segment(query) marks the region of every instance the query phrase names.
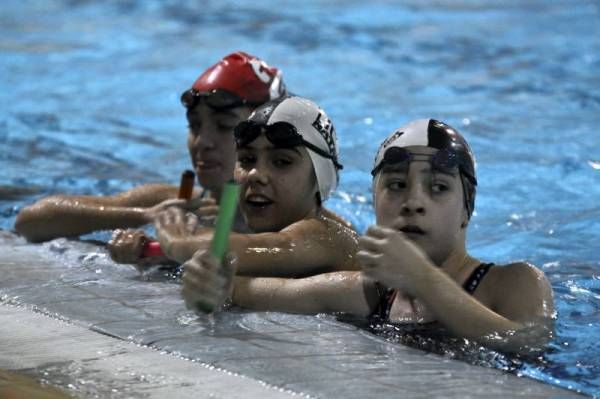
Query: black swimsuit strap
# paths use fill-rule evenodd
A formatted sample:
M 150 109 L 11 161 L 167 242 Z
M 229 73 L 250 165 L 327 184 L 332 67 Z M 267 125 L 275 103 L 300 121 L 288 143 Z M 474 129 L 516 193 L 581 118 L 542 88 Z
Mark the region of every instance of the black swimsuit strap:
M 463 285 L 463 289 L 468 293 L 472 295 L 475 291 L 482 280 L 489 270 L 493 265 L 493 263 L 483 263 L 476 267 Z
M 379 302 L 375 310 L 371 316 L 372 318 L 374 316 L 383 320 L 388 320 L 391 308 L 397 293 L 397 290 L 391 289 L 387 289 L 379 283 L 376 283 L 376 288 L 379 298 Z M 471 295 L 473 294 L 480 283 L 489 270 L 494 264 L 492 263 L 482 263 L 476 268 L 474 270 L 462 286 L 464 290 Z
M 383 320 L 387 320 L 389 317 L 390 310 L 397 293 L 397 290 L 391 289 L 387 289 L 379 283 L 376 283 L 375 286 L 379 297 L 379 301 L 372 315 Z

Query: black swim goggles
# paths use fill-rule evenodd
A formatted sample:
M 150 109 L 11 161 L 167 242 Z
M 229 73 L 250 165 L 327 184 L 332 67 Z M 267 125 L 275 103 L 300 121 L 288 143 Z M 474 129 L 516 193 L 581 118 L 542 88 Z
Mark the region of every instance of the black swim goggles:
M 336 156 L 328 152 L 305 140 L 294 125 L 287 122 L 276 122 L 270 125 L 259 123 L 252 121 L 243 121 L 234 128 L 234 135 L 237 147 L 240 148 L 246 146 L 262 134 L 276 147 L 283 148 L 292 148 L 302 145 L 323 157 L 331 160 L 337 169 L 343 169 L 342 165 L 338 163 Z
M 431 163 L 432 169 L 448 174 L 453 174 L 458 170 L 476 185 L 475 177 L 469 172 L 463 156 L 459 153 L 450 149 L 442 149 L 431 155 L 427 154 L 419 154 L 413 153 L 402 147 L 392 147 L 385 150 L 383 158 L 380 162 L 370 173 L 374 176 L 386 165 L 407 165 L 415 159 L 415 156 L 421 156 L 431 158 Z
M 206 92 L 199 91 L 193 88 L 184 92 L 181 96 L 181 102 L 189 111 L 202 102 L 208 106 L 216 110 L 224 110 L 246 105 L 256 106 L 261 103 L 253 103 L 235 94 L 223 89 L 216 89 Z

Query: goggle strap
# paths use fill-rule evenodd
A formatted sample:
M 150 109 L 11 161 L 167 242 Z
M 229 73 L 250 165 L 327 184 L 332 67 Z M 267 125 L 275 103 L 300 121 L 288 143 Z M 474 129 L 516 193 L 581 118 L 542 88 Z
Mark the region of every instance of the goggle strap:
M 205 98 L 206 105 L 217 111 L 223 111 L 245 105 L 258 105 L 260 104 L 250 103 L 245 99 L 231 92 L 221 89 L 214 89 L 208 92 L 201 92 L 193 88 L 184 92 L 181 97 L 181 101 L 185 108 L 191 109 L 196 106 L 201 98 Z M 216 95 L 229 96 L 232 101 L 230 104 L 223 105 L 213 104 L 210 103 L 210 98 Z
M 314 152 L 323 157 L 331 160 L 336 168 L 340 170 L 343 169 L 343 165 L 339 164 L 335 155 L 331 154 L 309 142 L 303 139 L 302 140 L 303 145 Z

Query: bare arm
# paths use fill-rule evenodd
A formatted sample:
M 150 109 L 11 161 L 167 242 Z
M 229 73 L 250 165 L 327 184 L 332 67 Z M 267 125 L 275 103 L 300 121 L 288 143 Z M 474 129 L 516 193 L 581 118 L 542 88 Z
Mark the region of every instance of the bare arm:
M 346 226 L 327 218 L 312 218 L 299 221 L 279 232 L 254 234 L 231 233 L 229 247 L 237 259 L 237 274 L 242 275 L 277 277 L 299 277 L 338 270 L 358 270 L 355 255 L 357 248 L 357 237 L 355 232 Z M 208 250 L 212 237 L 212 230 L 203 230 L 199 234 L 189 235 L 189 217 L 176 210 L 170 210 L 160 216 L 156 224 L 158 237 L 162 247 L 170 258 L 182 263 L 191 258 L 197 250 Z
M 357 236 L 353 230 L 331 219 L 325 218 L 314 218 L 300 221 L 276 233 L 253 234 L 232 236 L 231 245 L 231 251 L 235 253 L 238 259 L 238 275 L 274 277 L 299 277 L 334 271 L 359 269 L 355 256 L 357 249 Z
M 45 198 L 21 210 L 17 216 L 15 229 L 30 241 L 39 242 L 66 236 L 75 236 L 99 230 L 119 228 L 136 227 L 149 223 L 147 209 L 167 199 L 177 197 L 177 187 L 159 184 L 141 186 L 114 196 L 74 196 L 58 195 Z
M 376 300 L 376 292 L 372 283 L 366 281 L 361 272 L 350 271 L 321 274 L 299 279 L 281 278 L 257 278 L 237 276 L 235 278 L 232 299 L 234 303 L 242 307 L 258 310 L 306 314 L 310 314 L 334 312 L 343 312 L 365 317 L 372 313 L 372 307 Z
M 552 331 L 553 306 L 551 289 L 547 280 L 539 270 L 524 264 L 514 266 L 512 270 L 503 271 L 502 276 L 494 281 L 483 281 L 494 286 L 497 293 L 489 307 L 464 291 L 460 285 L 439 268 L 434 265 L 418 246 L 406 239 L 397 231 L 376 226 L 369 229 L 368 236 L 360 238 L 361 250 L 358 256 L 370 277 L 391 287 L 398 288 L 423 302 L 431 313 L 456 336 L 479 340 L 492 347 L 507 351 L 518 352 L 526 352 L 542 348 L 547 342 Z
M 311 314 L 326 312 L 343 312 L 363 316 L 369 315 L 377 302 L 377 293 L 373 283 L 360 272 L 350 271 L 327 273 L 299 279 L 259 277 L 249 277 L 235 276 L 235 262 L 220 264 L 206 251 L 199 251 L 184 264 L 183 287 L 182 293 L 189 308 L 198 308 L 209 311 L 219 308 L 226 297 L 231 297 L 234 303 L 240 306 L 256 310 L 280 311 L 285 312 Z
M 457 336 L 475 339 L 491 347 L 510 352 L 524 352 L 542 350 L 552 336 L 553 324 L 552 319 L 554 311 L 551 288 L 548 281 L 540 271 L 529 265 L 522 264 L 509 270 L 496 271 L 509 278 L 493 278 L 488 275 L 487 286 L 494 285 L 496 293 L 492 306 L 488 307 L 466 292 L 450 277 L 438 269 L 432 269 L 430 274 L 415 285 L 415 296 L 420 299 L 442 324 Z M 509 272 L 513 276 L 506 276 Z

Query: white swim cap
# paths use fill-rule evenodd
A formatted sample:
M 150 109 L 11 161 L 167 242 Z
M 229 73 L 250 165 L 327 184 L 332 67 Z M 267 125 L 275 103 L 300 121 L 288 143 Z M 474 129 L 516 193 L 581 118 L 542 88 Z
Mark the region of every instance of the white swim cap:
M 277 146 L 288 147 L 303 145 L 307 148 L 316 175 L 321 201 L 325 201 L 337 186 L 339 179 L 338 170 L 343 167 L 337 161 L 338 152 L 336 135 L 334 127 L 331 121 L 324 111 L 315 103 L 305 98 L 292 96 L 266 103 L 258 108 L 249 116 L 248 120 L 240 123 L 235 130 L 235 135 L 237 146 L 242 147 L 254 140 L 260 134 L 264 132 L 269 140 Z

